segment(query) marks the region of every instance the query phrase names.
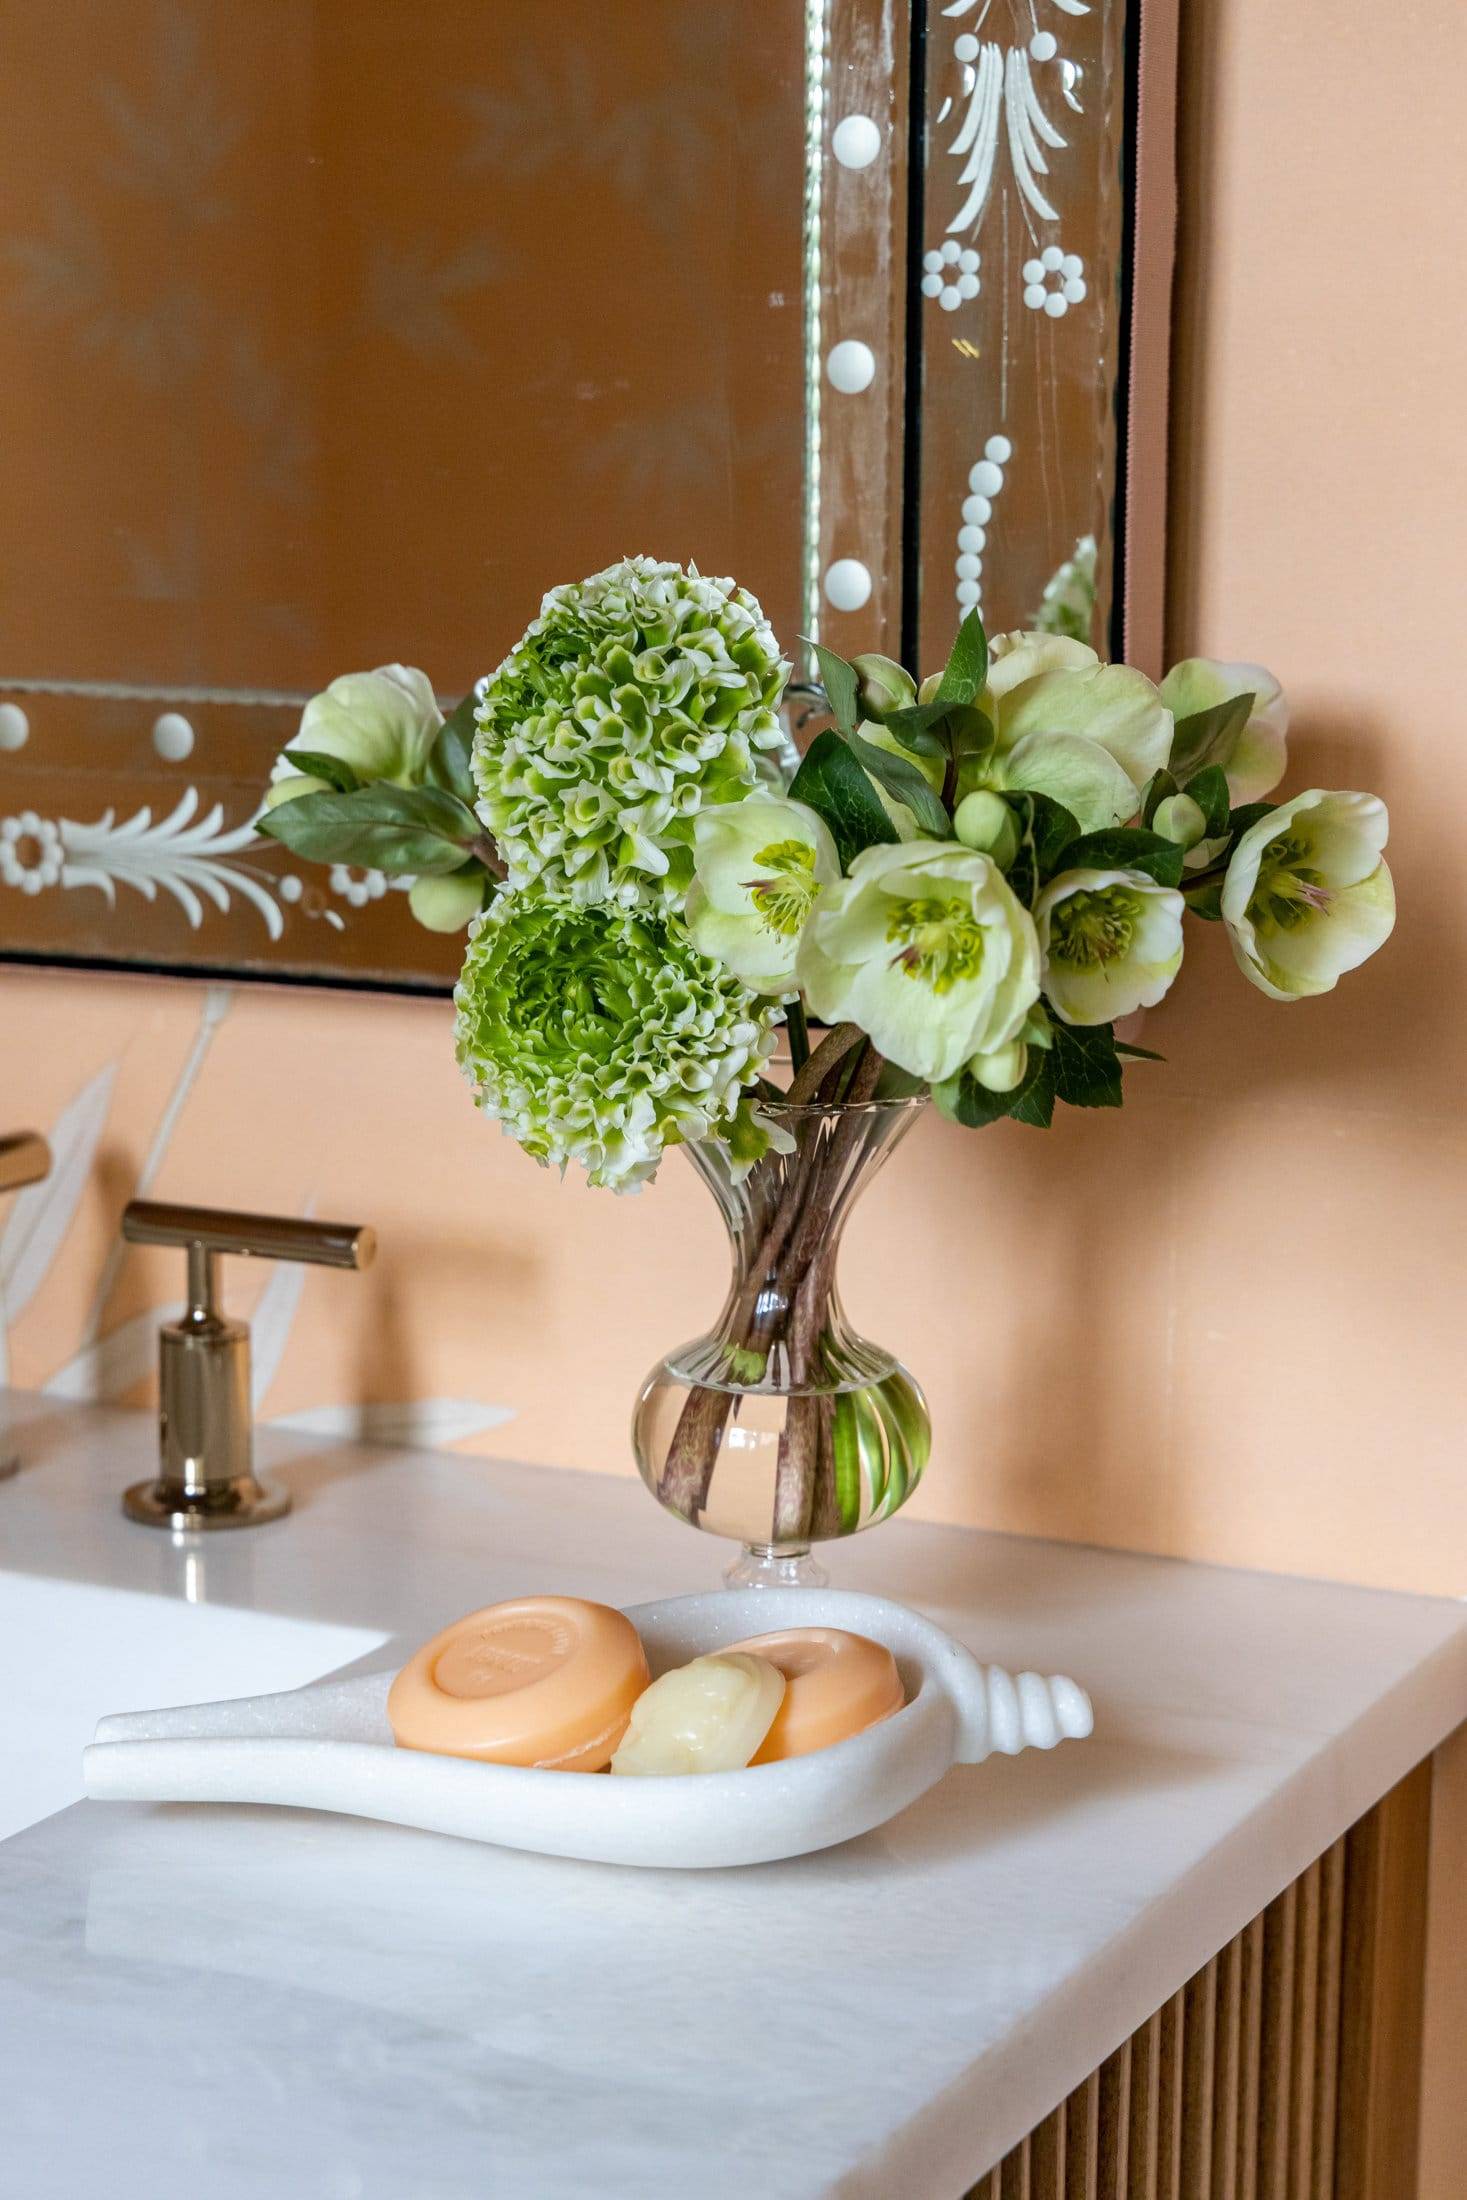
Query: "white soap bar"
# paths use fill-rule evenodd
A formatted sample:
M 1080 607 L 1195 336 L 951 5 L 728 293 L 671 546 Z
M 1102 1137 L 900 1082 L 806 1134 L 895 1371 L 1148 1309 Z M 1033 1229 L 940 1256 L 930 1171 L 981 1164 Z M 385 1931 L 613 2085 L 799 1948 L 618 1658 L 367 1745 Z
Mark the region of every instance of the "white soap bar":
M 771 1662 L 748 1652 L 703 1656 L 662 1675 L 634 1702 L 626 1734 L 611 1760 L 611 1773 L 644 1776 L 740 1770 L 747 1766 L 765 1738 L 785 1696 L 786 1678 Z

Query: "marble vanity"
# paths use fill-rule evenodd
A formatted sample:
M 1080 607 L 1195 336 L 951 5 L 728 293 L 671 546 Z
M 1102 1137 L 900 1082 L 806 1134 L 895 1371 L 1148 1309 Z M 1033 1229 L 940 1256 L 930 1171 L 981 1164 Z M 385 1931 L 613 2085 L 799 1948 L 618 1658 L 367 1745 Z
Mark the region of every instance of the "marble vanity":
M 392 1454 L 267 1434 L 262 1464 L 292 1487 L 295 1511 L 271 1527 L 186 1545 L 123 1520 L 118 1493 L 151 1467 L 151 1419 L 11 1393 L 5 1401 L 22 1469 L 0 1489 L 0 1831 L 0 2053 L 6 2105 L 0 2190 L 30 2200 L 104 2187 L 121 2200 L 244 2200 L 468 2200 L 468 2195 L 801 2200 L 832 2194 L 955 2200 L 1467 1715 L 1467 1615 L 1458 1604 L 902 1523 L 840 1551 L 838 1579 L 919 1605 L 986 1659 L 1074 1674 L 1096 1699 L 1093 1741 L 960 1771 L 880 1832 L 822 1855 L 745 1872 L 643 1873 L 560 1862 L 315 1814 L 81 1803 L 79 1752 L 100 1712 L 293 1685 L 402 1641 L 404 1651 L 458 1611 L 530 1587 L 626 1603 L 708 1584 L 720 1559 L 619 1477 L 550 1473 L 454 1455 Z

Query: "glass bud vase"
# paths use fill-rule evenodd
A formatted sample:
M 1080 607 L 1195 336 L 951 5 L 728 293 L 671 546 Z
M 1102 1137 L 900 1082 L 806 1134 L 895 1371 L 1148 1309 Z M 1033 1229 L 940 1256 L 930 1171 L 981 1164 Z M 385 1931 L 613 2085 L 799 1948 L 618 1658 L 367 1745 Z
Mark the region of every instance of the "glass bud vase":
M 930 1423 L 922 1391 L 889 1350 L 856 1334 L 843 1313 L 835 1283 L 840 1237 L 856 1196 L 921 1112 L 925 1096 L 839 1105 L 761 1103 L 779 1146 L 737 1179 L 727 1150 L 709 1143 L 684 1149 L 719 1204 L 732 1244 L 732 1280 L 720 1318 L 709 1332 L 677 1348 L 656 1365 L 641 1391 L 632 1428 L 641 1478 L 663 1506 L 692 1526 L 740 1541 L 745 1549 L 724 1576 L 731 1586 L 820 1585 L 828 1577 L 810 1555 L 811 1544 L 848 1536 L 894 1515 L 914 1489 L 929 1459 Z

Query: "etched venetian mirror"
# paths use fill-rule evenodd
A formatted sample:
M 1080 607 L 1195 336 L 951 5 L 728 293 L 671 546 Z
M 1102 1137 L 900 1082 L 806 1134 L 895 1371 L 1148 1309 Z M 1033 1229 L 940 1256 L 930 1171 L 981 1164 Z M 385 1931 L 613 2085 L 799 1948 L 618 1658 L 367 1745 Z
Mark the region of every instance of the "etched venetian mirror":
M 961 611 L 977 603 L 991 628 L 1049 622 L 1117 646 L 1120 608 L 1155 546 L 1121 492 L 1135 461 L 1140 264 L 1136 0 L 803 0 L 564 0 L 552 10 L 529 0 L 114 0 L 15 0 L 7 15 L 7 127 L 0 141 L 0 384 L 7 392 L 0 595 L 0 954 L 435 989 L 452 982 L 460 943 L 421 932 L 387 880 L 348 868 L 308 878 L 252 827 L 260 788 L 306 697 L 341 670 L 398 660 L 426 668 L 446 702 L 497 663 L 553 582 L 643 549 L 744 580 L 797 656 L 800 635 L 937 660 Z

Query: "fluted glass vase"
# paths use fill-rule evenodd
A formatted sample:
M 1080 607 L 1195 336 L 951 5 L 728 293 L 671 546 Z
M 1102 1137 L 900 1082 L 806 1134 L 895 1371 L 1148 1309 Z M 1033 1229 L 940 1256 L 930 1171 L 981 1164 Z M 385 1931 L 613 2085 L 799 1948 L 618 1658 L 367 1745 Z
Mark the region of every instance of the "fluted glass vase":
M 811 1544 L 847 1536 L 892 1516 L 912 1493 L 928 1460 L 930 1425 L 923 1392 L 890 1351 L 856 1334 L 844 1315 L 835 1284 L 842 1228 L 860 1191 L 911 1125 L 925 1102 L 922 1096 L 839 1105 L 761 1105 L 788 1151 L 773 1151 L 737 1181 L 724 1148 L 700 1144 L 685 1149 L 723 1213 L 732 1246 L 732 1279 L 722 1313 L 710 1331 L 671 1352 L 655 1366 L 640 1395 L 632 1429 L 639 1471 L 658 1501 L 684 1522 L 745 1546 L 725 1578 L 737 1586 L 822 1583 L 827 1576 L 810 1555 Z

